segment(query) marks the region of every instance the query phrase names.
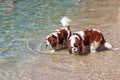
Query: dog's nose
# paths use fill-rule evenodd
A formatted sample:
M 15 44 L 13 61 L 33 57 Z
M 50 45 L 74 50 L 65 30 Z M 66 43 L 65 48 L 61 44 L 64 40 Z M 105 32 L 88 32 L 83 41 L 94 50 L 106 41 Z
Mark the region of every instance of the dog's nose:
M 73 53 L 77 52 L 77 48 L 75 47 L 73 47 L 72 50 Z
M 76 48 L 72 49 L 75 51 L 76 51 Z
M 46 47 L 46 49 L 49 45 L 49 42 L 47 41 L 45 41 Z
M 46 49 L 48 46 L 49 45 L 46 45 Z

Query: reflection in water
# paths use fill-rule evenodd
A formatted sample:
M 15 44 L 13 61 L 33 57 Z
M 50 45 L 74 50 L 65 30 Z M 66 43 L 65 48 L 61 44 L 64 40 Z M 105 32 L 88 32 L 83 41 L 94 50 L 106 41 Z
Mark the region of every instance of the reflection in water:
M 3 80 L 112 80 L 118 80 L 120 77 L 120 58 L 119 51 L 110 51 L 98 52 L 95 54 L 83 55 L 77 56 L 79 55 L 72 55 L 68 54 L 67 50 L 61 50 L 57 52 L 53 53 L 49 53 L 49 50 L 45 50 L 44 47 L 44 36 L 45 36 L 61 26 L 61 24 L 59 20 L 64 16 L 68 16 L 72 21 L 71 27 L 72 31 L 76 31 L 85 29 L 86 28 L 95 28 L 101 30 L 107 40 L 108 41 L 116 47 L 120 47 L 118 43 L 119 41 L 120 43 L 120 37 L 115 34 L 119 34 L 120 17 L 119 4 L 117 0 L 66 0 L 62 1 L 56 0 L 52 1 L 42 0 L 32 0 L 18 1 L 15 3 L 8 0 L 1 3 L 0 8 L 1 9 L 0 16 L 1 20 L 0 25 L 0 54 L 0 79 Z M 16 8 L 8 13 L 7 9 L 11 6 L 12 7 Z M 9 7 L 5 5 L 9 3 Z

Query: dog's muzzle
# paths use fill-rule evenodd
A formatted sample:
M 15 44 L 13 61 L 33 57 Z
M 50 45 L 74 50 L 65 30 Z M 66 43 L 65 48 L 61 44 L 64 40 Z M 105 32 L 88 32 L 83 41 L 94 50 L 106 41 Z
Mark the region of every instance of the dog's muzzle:
M 49 41 L 45 41 L 46 48 L 48 48 L 49 44 L 50 45 Z
M 72 53 L 77 53 L 77 50 L 79 50 L 75 47 L 72 48 Z
M 46 50 L 48 46 L 46 43 Z

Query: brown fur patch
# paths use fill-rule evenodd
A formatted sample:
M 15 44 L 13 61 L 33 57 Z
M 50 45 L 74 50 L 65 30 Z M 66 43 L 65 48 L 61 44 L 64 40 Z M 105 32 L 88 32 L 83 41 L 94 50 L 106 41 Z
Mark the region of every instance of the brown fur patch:
M 57 37 L 56 37 L 53 35 L 52 35 L 47 39 L 53 48 L 55 48 L 57 44 Z

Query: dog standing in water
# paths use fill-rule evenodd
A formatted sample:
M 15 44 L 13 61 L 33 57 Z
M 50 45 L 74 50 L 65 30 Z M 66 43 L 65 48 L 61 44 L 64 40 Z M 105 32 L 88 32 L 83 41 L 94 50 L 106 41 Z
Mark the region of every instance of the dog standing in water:
M 46 44 L 46 49 L 49 45 L 50 46 L 54 49 L 50 51 L 53 52 L 54 52 L 59 49 L 66 48 L 67 46 L 67 42 L 70 36 L 71 36 L 71 32 L 69 22 L 71 22 L 71 20 L 66 17 L 63 17 L 61 20 L 61 22 L 63 26 L 62 28 L 58 29 L 57 29 L 53 32 L 51 34 L 47 35 L 45 40 Z
M 68 41 L 68 49 L 69 53 L 74 53 L 79 54 L 84 52 L 86 46 L 88 46 L 90 48 L 90 52 L 93 53 L 95 53 L 97 48 L 101 46 L 108 49 L 112 50 L 113 48 L 111 44 L 107 42 L 106 41 L 104 38 L 103 34 L 98 30 L 94 29 L 87 29 L 83 31 L 79 31 L 72 34 Z

